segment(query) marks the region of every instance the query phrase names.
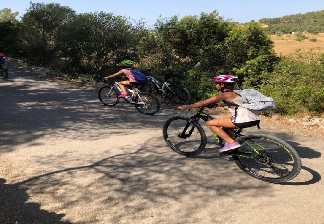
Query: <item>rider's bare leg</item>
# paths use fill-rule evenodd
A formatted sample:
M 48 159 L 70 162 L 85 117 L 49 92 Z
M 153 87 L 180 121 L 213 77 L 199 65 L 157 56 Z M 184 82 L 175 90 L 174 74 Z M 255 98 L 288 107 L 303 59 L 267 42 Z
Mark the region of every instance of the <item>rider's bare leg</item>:
M 223 129 L 223 127 L 228 128 L 235 128 L 235 126 L 229 117 L 225 117 L 223 118 L 219 118 L 211 120 L 210 120 L 206 123 L 209 129 L 218 136 L 224 140 L 225 142 L 230 144 L 235 142 L 235 140 L 230 137 Z
M 127 92 L 125 86 L 127 86 L 131 84 L 130 81 L 123 81 L 119 82 L 119 85 L 121 89 L 122 94 L 126 96 L 127 94 Z

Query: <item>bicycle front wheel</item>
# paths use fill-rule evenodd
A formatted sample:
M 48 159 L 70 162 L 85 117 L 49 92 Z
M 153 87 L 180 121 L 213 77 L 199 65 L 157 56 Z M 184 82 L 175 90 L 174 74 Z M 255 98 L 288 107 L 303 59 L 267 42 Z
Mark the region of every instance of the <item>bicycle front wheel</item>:
M 100 88 L 98 92 L 98 97 L 101 102 L 106 106 L 115 106 L 119 101 L 116 90 L 111 86 L 104 86 Z
M 164 139 L 170 148 L 177 153 L 183 155 L 188 156 L 194 156 L 200 154 L 204 150 L 207 143 L 207 138 L 205 133 L 203 129 L 199 123 L 192 120 L 184 117 L 177 116 L 171 118 L 167 120 L 163 128 L 163 135 Z
M 241 137 L 238 140 L 242 146 L 234 156 L 236 164 L 245 172 L 254 177 L 261 180 L 273 183 L 280 183 L 288 181 L 292 179 L 297 176 L 300 172 L 301 168 L 301 161 L 299 156 L 295 149 L 290 145 L 286 142 L 276 137 L 268 135 L 258 134 Z

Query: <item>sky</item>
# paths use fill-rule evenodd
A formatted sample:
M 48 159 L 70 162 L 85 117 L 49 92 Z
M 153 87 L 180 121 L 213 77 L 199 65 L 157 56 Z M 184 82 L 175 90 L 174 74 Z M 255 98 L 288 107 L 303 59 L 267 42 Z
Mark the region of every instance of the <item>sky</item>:
M 216 10 L 224 19 L 240 22 L 246 22 L 252 20 L 257 20 L 262 18 L 277 17 L 293 14 L 320 10 L 324 10 L 324 0 L 154 0 L 80 0 L 32 0 L 35 2 L 51 3 L 53 2 L 70 7 L 78 13 L 101 11 L 110 12 L 116 15 L 120 15 L 125 16 L 134 21 L 143 20 L 148 26 L 153 26 L 158 18 L 168 18 L 175 15 L 180 17 L 188 15 L 198 15 L 202 12 L 210 12 Z M 21 17 L 30 5 L 30 0 L 0 0 L 0 8 L 10 8 L 14 11 L 18 11 Z

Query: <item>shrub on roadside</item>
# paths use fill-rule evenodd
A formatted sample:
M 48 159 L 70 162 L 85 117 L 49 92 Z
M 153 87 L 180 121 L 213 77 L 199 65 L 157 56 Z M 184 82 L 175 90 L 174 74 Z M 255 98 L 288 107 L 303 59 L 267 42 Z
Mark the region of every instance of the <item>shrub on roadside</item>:
M 307 54 L 302 52 L 294 56 L 283 58 L 271 73 L 264 73 L 264 82 L 260 87 L 263 92 L 273 97 L 277 103 L 278 108 L 282 113 L 289 114 L 293 114 L 299 112 L 324 112 L 324 64 L 323 55 L 317 55 L 313 53 Z
M 42 3 L 31 3 L 30 7 L 22 18 L 19 31 L 19 45 L 23 56 L 29 63 L 53 67 L 61 72 L 70 74 L 71 78 L 77 78 L 79 73 L 89 75 L 97 73 L 109 74 L 114 72 L 118 69 L 116 64 L 126 58 L 139 62 L 140 67 L 147 73 L 156 76 L 162 80 L 169 78 L 187 84 L 195 100 L 207 97 L 213 93 L 215 87 L 210 80 L 211 77 L 222 72 L 228 72 L 237 73 L 242 84 L 256 86 L 263 81 L 258 75 L 271 70 L 276 61 L 272 48 L 272 43 L 270 39 L 264 32 L 258 23 L 239 24 L 224 20 L 216 11 L 209 13 L 202 13 L 197 16 L 174 17 L 158 20 L 154 28 L 150 29 L 146 27 L 142 23 L 134 24 L 128 18 L 103 12 L 77 14 L 68 7 L 53 3 L 48 4 Z M 198 70 L 194 65 L 198 62 L 202 65 Z

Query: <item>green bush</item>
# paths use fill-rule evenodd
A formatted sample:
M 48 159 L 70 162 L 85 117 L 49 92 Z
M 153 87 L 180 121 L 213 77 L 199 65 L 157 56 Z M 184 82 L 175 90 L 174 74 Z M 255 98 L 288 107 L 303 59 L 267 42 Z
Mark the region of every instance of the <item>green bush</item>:
M 19 33 L 19 29 L 20 27 L 18 23 L 14 22 L 6 21 L 8 22 L 0 22 L 0 49 L 5 52 L 6 52 L 6 54 L 13 56 L 19 56 L 20 50 L 19 46 L 18 45 L 18 41 L 17 37 Z
M 7 54 L 11 56 L 19 56 L 20 50 L 18 45 L 18 41 L 17 37 L 19 33 L 20 29 L 20 25 L 16 18 L 18 16 L 18 12 L 12 12 L 11 9 L 5 8 L 1 10 L 0 11 L 0 49 Z
M 106 69 L 114 70 L 115 65 L 125 58 L 136 58 L 135 47 L 135 43 L 136 33 L 133 29 L 132 25 L 123 17 L 101 12 L 102 13 L 86 13 L 75 16 L 73 20 L 61 27 L 58 32 L 57 39 L 57 48 L 59 51 L 59 56 L 65 59 L 65 64 L 64 69 L 69 72 L 76 72 L 89 73 Z
M 19 45 L 23 52 L 25 59 L 30 63 L 41 65 L 51 65 L 55 59 L 57 50 L 57 44 L 56 40 L 58 32 L 61 26 L 70 22 L 75 15 L 75 12 L 71 8 L 57 4 L 53 3 L 48 4 L 40 3 L 31 3 L 30 7 L 27 11 L 23 16 L 21 22 L 21 28 L 19 34 Z
M 277 60 L 272 49 L 272 42 L 257 23 L 251 23 L 242 25 L 227 21 L 220 17 L 217 12 L 203 13 L 198 16 L 188 16 L 181 18 L 174 17 L 158 20 L 154 29 L 147 29 L 143 23 L 134 24 L 124 17 L 102 12 L 96 13 L 86 13 L 78 14 L 68 7 L 57 4 L 31 3 L 30 7 L 19 23 L 18 30 L 14 29 L 18 37 L 16 42 L 29 63 L 51 66 L 62 72 L 67 72 L 76 77 L 80 74 L 92 74 L 100 72 L 106 74 L 118 71 L 117 63 L 126 58 L 139 62 L 141 68 L 146 72 L 163 80 L 170 78 L 183 83 L 188 86 L 196 100 L 210 96 L 214 90 L 214 84 L 210 81 L 211 77 L 222 72 L 231 72 L 238 75 L 242 84 L 248 86 L 257 86 L 263 83 L 263 78 L 259 74 L 270 72 Z M 201 65 L 199 69 L 193 66 L 199 62 Z M 4 45 L 9 41 L 9 37 L 0 45 Z
M 264 74 L 265 81 L 261 86 L 261 90 L 274 98 L 280 111 L 287 114 L 293 114 L 299 112 L 324 112 L 324 64 L 320 59 L 321 56 L 310 54 L 300 53 L 298 56 L 283 58 L 278 65 L 274 68 L 273 72 Z
M 241 67 L 232 69 L 234 72 L 239 78 L 242 88 L 246 88 L 251 87 L 258 88 L 265 80 L 264 73 L 271 72 L 276 64 L 279 60 L 279 58 L 271 54 L 269 55 L 261 55 L 257 57 L 247 61 Z
M 161 69 L 161 66 L 169 67 L 174 76 L 178 76 L 188 70 L 186 80 L 191 87 L 192 93 L 197 99 L 210 95 L 213 90 L 210 83 L 210 77 L 223 71 L 224 72 L 232 72 L 239 76 L 241 82 L 250 83 L 255 86 L 259 84 L 258 80 L 253 83 L 252 79 L 259 79 L 259 73 L 271 71 L 273 66 L 278 60 L 275 56 L 272 49 L 272 43 L 269 38 L 262 30 L 257 23 L 252 23 L 245 25 L 238 25 L 224 21 L 216 12 L 209 14 L 203 14 L 198 17 L 186 17 L 180 20 L 176 16 L 166 21 L 160 21 L 157 27 L 157 36 L 160 44 L 154 46 L 161 46 L 155 51 L 160 53 L 154 55 L 163 58 L 167 58 L 166 63 L 160 63 L 155 70 Z M 198 62 L 202 63 L 199 71 L 192 66 Z M 152 58 L 148 54 L 146 58 Z

